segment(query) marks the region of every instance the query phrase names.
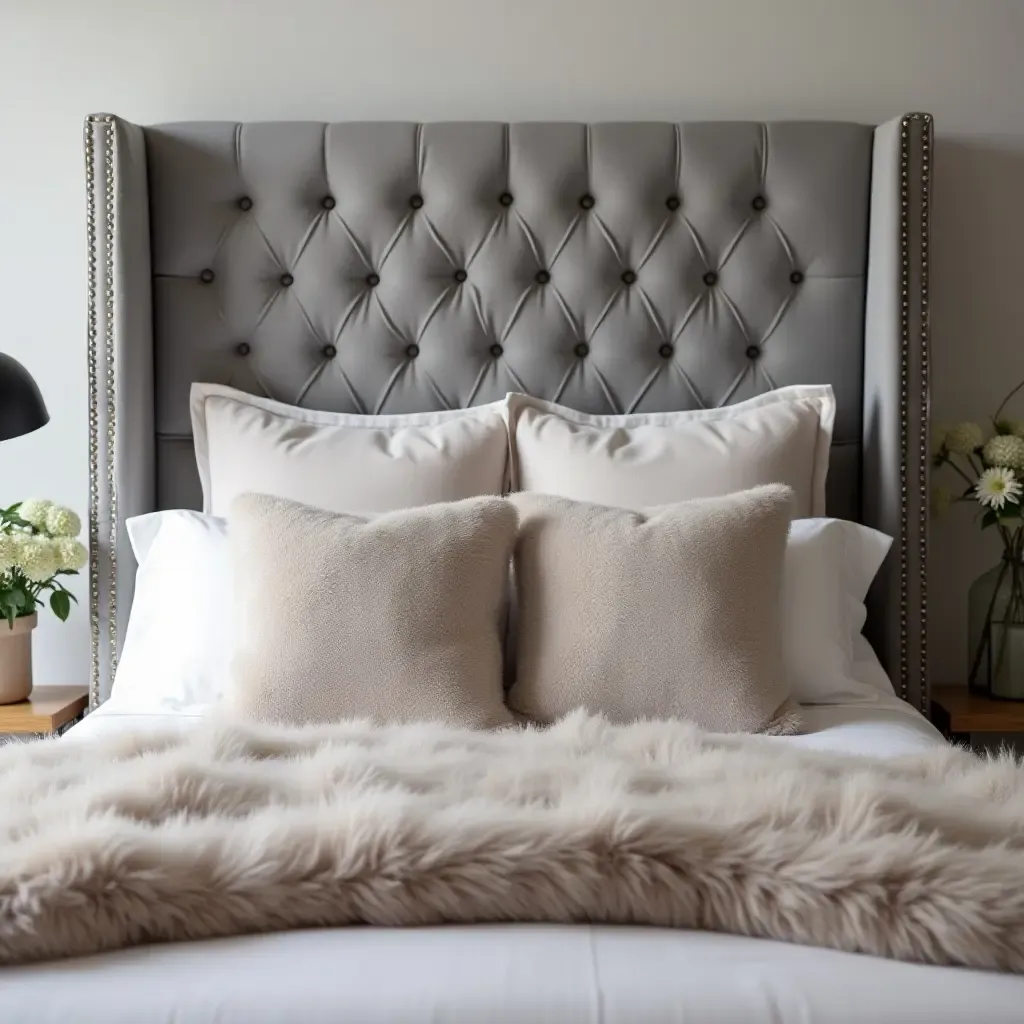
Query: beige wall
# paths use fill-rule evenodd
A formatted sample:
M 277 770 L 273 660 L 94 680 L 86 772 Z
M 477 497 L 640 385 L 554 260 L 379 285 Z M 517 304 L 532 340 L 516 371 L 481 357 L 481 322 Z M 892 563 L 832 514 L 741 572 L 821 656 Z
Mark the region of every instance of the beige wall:
M 38 493 L 86 508 L 83 184 L 79 123 L 86 112 L 107 109 L 139 122 L 204 118 L 493 118 L 497 119 L 732 118 L 836 118 L 877 122 L 909 109 L 930 110 L 937 118 L 933 290 L 935 365 L 934 409 L 937 420 L 984 414 L 1013 378 L 1024 376 L 1024 333 L 1019 308 L 1024 291 L 1024 3 L 1011 0 L 443 0 L 0 0 L 0 295 L 4 310 L 0 347 L 24 361 L 39 379 L 54 417 L 45 431 L 0 446 L 0 502 Z M 964 590 L 992 557 L 962 513 L 935 527 L 931 585 L 936 675 L 956 679 L 964 662 Z M 65 627 L 47 620 L 37 647 L 39 681 L 81 681 L 86 670 L 88 623 L 80 611 Z

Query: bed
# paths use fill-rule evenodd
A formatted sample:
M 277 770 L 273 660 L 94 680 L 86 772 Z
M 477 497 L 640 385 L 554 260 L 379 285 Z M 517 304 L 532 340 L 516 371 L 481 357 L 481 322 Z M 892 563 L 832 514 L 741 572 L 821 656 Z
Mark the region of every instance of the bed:
M 519 390 L 589 413 L 661 412 L 734 403 L 785 385 L 831 384 L 838 404 L 828 480 L 828 513 L 875 527 L 896 540 L 871 593 L 866 632 L 896 689 L 850 705 L 807 708 L 805 734 L 772 742 L 851 753 L 892 755 L 933 749 L 944 741 L 927 722 L 928 262 L 932 118 L 912 113 L 877 126 L 827 122 L 550 124 L 192 123 L 141 127 L 104 113 L 86 120 L 92 660 L 91 713 L 61 743 L 132 729 L 192 729 L 207 709 L 145 713 L 106 704 L 131 609 L 135 567 L 125 520 L 158 509 L 199 507 L 200 497 L 188 412 L 191 382 L 209 380 L 314 409 L 359 413 L 406 413 L 480 405 Z M 2 1020 L 204 1021 L 365 1020 L 697 1021 L 1016 1020 L 1024 988 L 1021 978 L 915 965 L 733 936 L 662 929 L 524 924 L 420 929 L 325 929 L 153 947 L 3 971 Z M 475 282 L 471 302 L 453 298 L 449 280 Z M 520 296 L 556 284 L 526 316 Z M 356 314 L 385 278 L 375 317 Z

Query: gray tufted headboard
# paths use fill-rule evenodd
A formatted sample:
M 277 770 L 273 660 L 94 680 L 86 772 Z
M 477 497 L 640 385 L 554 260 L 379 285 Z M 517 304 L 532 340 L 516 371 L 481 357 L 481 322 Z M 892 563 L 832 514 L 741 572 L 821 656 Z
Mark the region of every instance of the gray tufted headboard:
M 253 123 L 189 123 L 140 127 L 106 114 L 86 121 L 91 596 L 93 631 L 92 704 L 106 698 L 130 608 L 135 568 L 123 520 L 148 510 L 201 504 L 189 424 L 189 386 L 195 380 L 219 382 L 313 408 L 384 413 L 466 406 L 524 391 L 595 413 L 720 406 L 787 383 L 832 383 L 839 407 L 829 482 L 830 513 L 874 525 L 897 538 L 873 597 L 869 632 L 904 698 L 927 705 L 926 616 L 928 347 L 927 286 L 931 118 L 915 113 L 877 127 L 843 123 Z

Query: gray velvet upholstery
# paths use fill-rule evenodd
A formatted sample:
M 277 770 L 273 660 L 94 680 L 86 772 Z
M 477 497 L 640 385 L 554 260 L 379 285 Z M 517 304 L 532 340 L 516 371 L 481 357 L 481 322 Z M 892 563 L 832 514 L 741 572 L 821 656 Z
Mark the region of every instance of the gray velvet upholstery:
M 96 419 L 97 619 L 99 646 L 95 700 L 107 696 L 113 657 L 105 648 L 110 621 L 115 647 L 126 623 L 133 569 L 122 518 L 151 507 L 199 506 L 199 491 L 189 431 L 188 394 L 192 380 L 214 381 L 314 408 L 383 413 L 451 408 L 489 402 L 517 389 L 593 413 L 714 407 L 789 383 L 832 383 L 839 407 L 829 485 L 830 513 L 868 521 L 896 535 L 907 529 L 905 480 L 909 434 L 904 395 L 920 382 L 902 377 L 906 328 L 901 312 L 901 124 L 783 123 L 602 124 L 190 123 L 141 128 L 102 114 L 86 123 L 99 208 Z M 921 701 L 923 671 L 908 668 L 900 621 L 910 596 L 893 575 L 880 586 L 875 633 L 903 692 Z M 104 234 L 113 239 L 113 318 L 106 317 Z M 109 447 L 114 475 L 104 472 Z

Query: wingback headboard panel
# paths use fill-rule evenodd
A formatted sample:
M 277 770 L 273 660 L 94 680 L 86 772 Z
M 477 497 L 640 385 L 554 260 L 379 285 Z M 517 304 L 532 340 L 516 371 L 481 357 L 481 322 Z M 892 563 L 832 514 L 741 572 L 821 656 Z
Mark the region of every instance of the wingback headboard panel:
M 927 184 L 928 117 L 916 114 L 881 127 L 823 122 L 742 123 L 189 123 L 142 127 L 99 114 L 86 122 L 90 258 L 91 479 L 93 484 L 94 703 L 105 698 L 129 611 L 134 566 L 123 527 L 125 517 L 156 508 L 200 505 L 187 408 L 190 383 L 209 380 L 320 409 L 384 413 L 451 408 L 492 401 L 518 389 L 591 412 L 685 409 L 726 404 L 787 383 L 832 383 L 839 409 L 829 481 L 830 513 L 876 524 L 901 540 L 879 593 L 871 627 L 903 694 L 924 701 L 923 648 L 910 655 L 908 634 L 923 627 L 922 599 L 908 583 L 927 538 L 919 511 L 928 467 L 915 459 L 928 410 L 918 357 L 927 340 L 920 254 L 910 252 L 922 228 L 921 191 Z

